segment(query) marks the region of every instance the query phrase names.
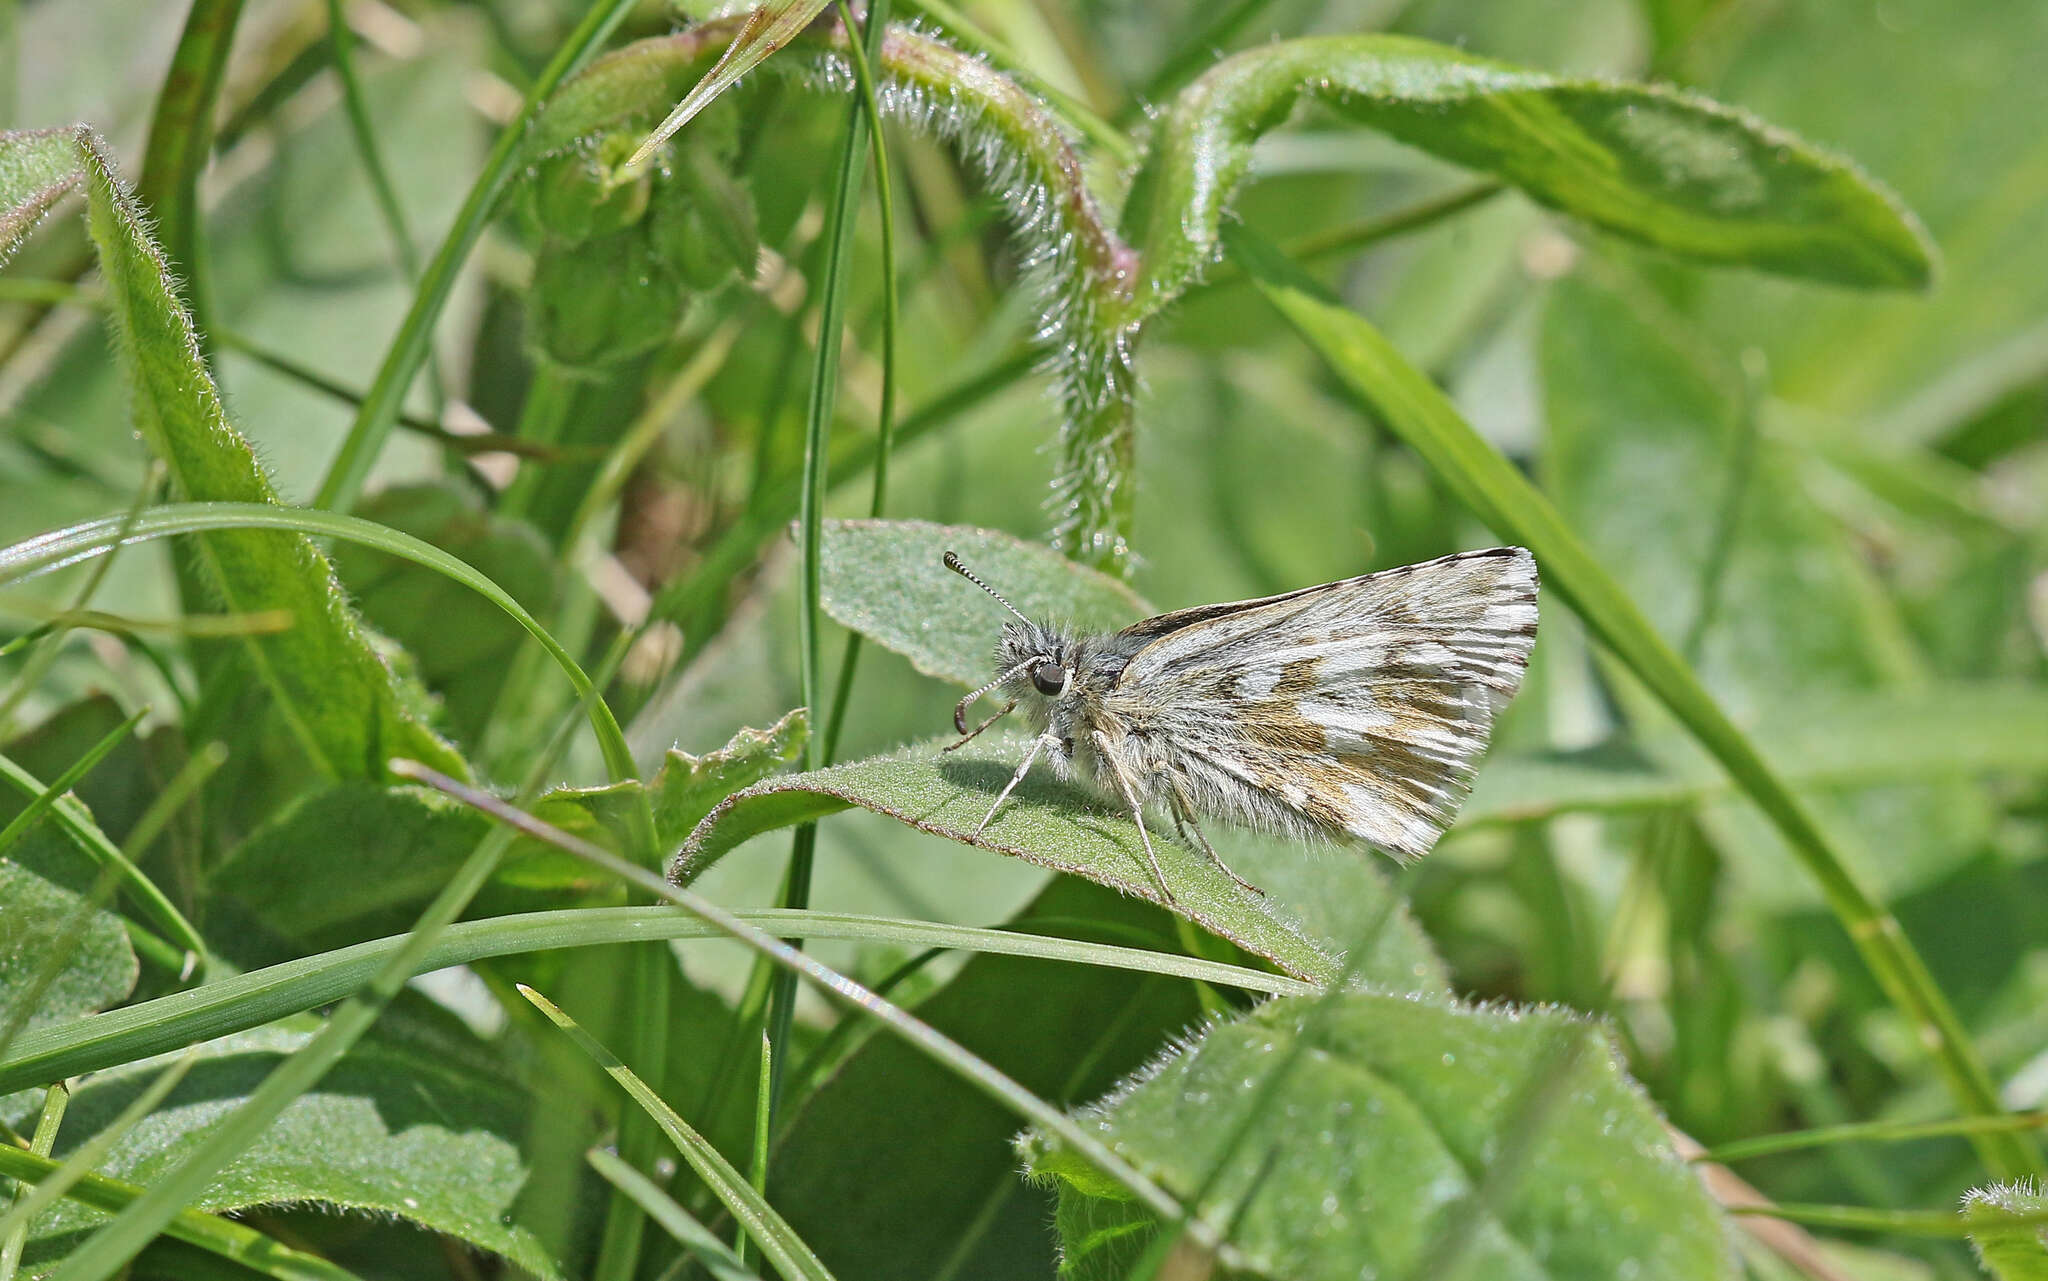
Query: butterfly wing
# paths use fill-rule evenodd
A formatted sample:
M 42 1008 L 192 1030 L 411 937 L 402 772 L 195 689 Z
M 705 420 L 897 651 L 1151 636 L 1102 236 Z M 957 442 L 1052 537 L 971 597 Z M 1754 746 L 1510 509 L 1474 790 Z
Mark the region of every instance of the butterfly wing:
M 1118 710 L 1148 742 L 1167 745 L 1183 797 L 1198 810 L 1255 826 L 1367 841 L 1404 860 L 1425 854 L 1456 815 L 1491 733 L 1494 713 L 1518 690 L 1535 636 L 1537 573 L 1533 556 L 1518 547 L 1460 554 L 1264 599 L 1183 610 L 1136 624 L 1118 636 L 1141 644 L 1116 684 Z

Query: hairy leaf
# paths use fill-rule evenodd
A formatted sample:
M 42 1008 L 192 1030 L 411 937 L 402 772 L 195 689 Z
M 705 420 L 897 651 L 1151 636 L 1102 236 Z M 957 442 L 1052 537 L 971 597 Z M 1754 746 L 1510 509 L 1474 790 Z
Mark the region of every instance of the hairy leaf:
M 1694 1174 L 1673 1152 L 1654 1109 L 1623 1071 L 1599 1027 L 1564 1012 L 1527 1009 L 1473 1009 L 1425 999 L 1343 992 L 1320 998 L 1283 998 L 1208 1031 L 1200 1040 L 1083 1112 L 1100 1136 L 1183 1199 L 1197 1193 L 1266 1075 L 1287 1063 L 1277 1092 L 1198 1210 L 1212 1223 L 1230 1223 L 1245 1275 L 1298 1281 L 1373 1276 L 1524 1278 L 1640 1275 L 1704 1281 L 1732 1276 L 1726 1228 Z M 1124 1277 L 1156 1226 L 1054 1141 L 1033 1133 L 1023 1144 L 1030 1174 L 1058 1183 L 1065 1276 L 1081 1281 Z
M 1078 565 L 1049 548 L 994 531 L 919 521 L 850 520 L 825 522 L 822 567 L 824 608 L 835 621 L 909 658 L 920 672 L 974 687 L 991 677 L 989 656 L 1009 613 L 941 562 L 949 549 L 989 585 L 1030 617 L 1097 629 L 1115 629 L 1153 612 L 1119 580 Z
M 925 831 L 1089 879 L 1121 892 L 1164 902 L 1146 863 L 1137 827 L 1128 814 L 1038 768 L 1024 780 L 978 840 L 971 836 L 1029 746 L 1023 738 L 989 733 L 956 752 L 940 755 L 948 739 L 914 745 L 880 757 L 768 781 L 728 797 L 701 822 L 669 869 L 672 878 L 686 883 L 742 842 L 756 835 L 859 806 Z M 1200 853 L 1156 831 L 1151 839 L 1178 912 L 1301 978 L 1330 979 L 1337 970 L 1332 958 L 1287 918 L 1286 905 L 1245 892 Z M 1210 837 L 1227 860 L 1232 843 L 1220 829 Z
M 2039 1220 L 2048 1213 L 2048 1198 L 2030 1184 L 2008 1184 L 1974 1189 L 1964 1196 L 1962 1215 L 1970 1230 L 1970 1240 L 1983 1267 L 1999 1281 L 2048 1281 L 2048 1225 Z M 2035 1221 L 2015 1224 L 2003 1221 L 2012 1216 L 2028 1216 Z
M 321 770 L 336 777 L 382 777 L 387 758 L 405 754 L 466 777 L 466 766 L 450 747 L 425 726 L 408 691 L 370 643 L 317 546 L 301 535 L 244 530 L 211 532 L 198 538 L 204 575 L 226 609 L 240 614 L 282 610 L 293 622 L 283 634 L 246 638 L 247 653 L 304 750 Z M 179 300 L 161 251 L 146 232 L 143 214 L 116 175 L 104 144 L 90 129 L 65 132 L 0 135 L 0 156 L 19 156 L 12 171 L 31 184 L 47 177 L 58 148 L 68 146 L 87 191 L 88 221 L 106 281 L 111 323 L 130 383 L 136 423 L 152 450 L 168 464 L 173 484 L 186 498 L 276 504 L 278 495 L 246 440 L 233 428 L 198 345 L 190 316 Z M 0 209 L 33 209 L 48 186 L 0 189 Z
M 83 894 L 91 888 L 93 873 L 49 818 L 30 828 L 0 861 L 0 969 L 0 1036 L 9 1028 L 30 1029 L 56 1024 L 123 1001 L 134 987 L 138 973 L 137 961 L 120 917 L 103 906 L 89 906 Z M 51 862 L 69 866 L 72 874 L 59 880 L 48 877 Z M 36 991 L 46 964 L 57 963 L 46 988 Z
M 1344 116 L 1456 163 L 1500 177 L 1541 203 L 1634 239 L 1705 261 L 1745 264 L 1791 275 L 1871 287 L 1924 287 L 1931 280 L 1933 245 L 1899 201 L 1849 164 L 1755 118 L 1695 94 L 1662 87 L 1560 78 L 1410 37 L 1362 35 L 1307 38 L 1270 43 L 1223 61 L 1181 93 L 1166 112 L 1124 214 L 1125 229 L 1147 264 L 1136 307 L 1144 314 L 1174 297 L 1218 254 L 1227 202 L 1250 166 L 1252 141 L 1286 118 L 1298 99 L 1313 95 Z
M 313 1088 L 291 1103 L 256 1144 L 211 1182 L 192 1208 L 217 1212 L 268 1206 L 316 1205 L 342 1211 L 400 1218 L 506 1257 L 539 1276 L 558 1276 L 555 1265 L 510 1215 L 528 1169 L 521 1147 L 528 1103 L 524 1092 L 445 1055 L 372 1040 L 359 1045 Z M 309 1039 L 306 1028 L 277 1026 L 213 1041 L 161 1106 L 114 1145 L 98 1171 L 130 1183 L 149 1184 L 174 1168 L 220 1117 L 242 1101 L 281 1059 Z M 159 1060 L 144 1060 L 94 1076 L 74 1093 L 57 1156 L 110 1121 L 164 1066 Z M 28 1259 L 61 1256 L 107 1216 L 67 1202 L 37 1220 Z

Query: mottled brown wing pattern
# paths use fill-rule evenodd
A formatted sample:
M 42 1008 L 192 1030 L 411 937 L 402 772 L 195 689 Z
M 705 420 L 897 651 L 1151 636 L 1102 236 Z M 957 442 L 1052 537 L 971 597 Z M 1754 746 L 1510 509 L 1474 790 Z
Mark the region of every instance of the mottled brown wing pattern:
M 1115 709 L 1149 745 L 1181 800 L 1200 813 L 1286 832 L 1366 841 L 1404 860 L 1425 854 L 1456 815 L 1491 733 L 1495 710 L 1516 692 L 1525 671 L 1537 624 L 1535 561 L 1523 548 L 1464 553 L 1263 600 L 1187 610 L 1136 624 L 1124 634 L 1154 638 L 1133 656 L 1116 687 Z

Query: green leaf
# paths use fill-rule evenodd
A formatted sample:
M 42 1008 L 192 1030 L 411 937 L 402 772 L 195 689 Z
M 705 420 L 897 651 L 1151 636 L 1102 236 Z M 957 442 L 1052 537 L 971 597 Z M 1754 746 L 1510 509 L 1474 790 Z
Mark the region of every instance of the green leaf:
M 528 1170 L 521 1148 L 530 1100 L 524 1092 L 440 1054 L 367 1040 L 350 1052 L 314 1087 L 293 1100 L 253 1146 L 211 1182 L 190 1208 L 213 1212 L 304 1205 L 399 1218 L 505 1257 L 541 1277 L 560 1275 L 535 1241 L 510 1214 Z M 310 1031 L 282 1026 L 245 1033 L 211 1043 L 161 1107 L 114 1144 L 99 1172 L 131 1183 L 150 1184 L 178 1166 L 224 1112 L 244 1099 L 286 1055 L 306 1044 Z M 75 1091 L 65 1133 L 87 1137 L 111 1121 L 165 1064 L 147 1060 L 97 1074 Z M 37 1219 L 27 1258 L 57 1259 L 105 1219 L 101 1213 L 68 1203 Z
M 75 866 L 83 861 L 48 819 L 23 835 L 0 863 L 0 978 L 0 1030 L 11 1026 L 20 1014 L 16 1003 L 28 999 L 43 967 L 56 948 L 68 949 L 68 956 L 21 1025 L 23 1031 L 64 1023 L 78 1016 L 119 1003 L 134 989 L 139 967 L 120 917 L 104 907 L 88 907 L 82 891 L 91 886 L 93 868 Z M 71 864 L 73 874 L 60 883 L 31 868 L 45 868 L 52 861 Z
M 1121 581 L 1076 564 L 1049 548 L 994 531 L 919 521 L 846 520 L 825 522 L 822 567 L 824 609 L 835 621 L 909 658 L 919 672 L 976 687 L 992 675 L 990 654 L 1008 614 L 970 583 L 944 567 L 940 559 L 948 549 L 1027 615 L 1095 629 L 1116 629 L 1154 612 Z
M 474 744 L 490 717 L 515 654 L 527 637 L 521 626 L 487 601 L 423 566 L 359 544 L 341 544 L 332 553 L 339 578 L 370 625 L 405 648 L 417 666 L 420 678 L 441 699 L 446 723 L 460 740 Z M 358 505 L 357 514 L 438 547 L 487 576 L 534 615 L 547 618 L 558 595 L 557 573 L 544 539 L 527 524 L 498 518 L 484 511 L 472 491 L 444 482 L 399 486 L 379 491 Z
M 1312 96 L 1352 120 L 1460 165 L 1494 175 L 1548 206 L 1637 240 L 1700 260 L 1750 265 L 1790 275 L 1869 287 L 1926 287 L 1933 275 L 1933 245 L 1903 205 L 1849 163 L 1744 113 L 1691 93 L 1662 87 L 1562 78 L 1404 36 L 1320 36 L 1271 43 L 1224 60 L 1177 96 L 1162 119 L 1124 214 L 1124 229 L 1146 263 L 1134 308 L 1145 316 L 1172 299 L 1218 255 L 1227 202 L 1249 169 L 1253 141 L 1285 120 L 1300 98 Z
M 759 834 L 860 806 L 927 832 L 1095 881 L 1118 891 L 1161 903 L 1160 890 L 1146 863 L 1137 827 L 1129 815 L 1041 769 L 1028 774 L 978 841 L 970 837 L 1028 749 L 1028 740 L 989 732 L 956 752 L 940 755 L 950 738 L 913 745 L 887 755 L 767 781 L 728 797 L 699 824 L 670 868 L 671 878 L 686 884 L 740 843 Z M 1333 958 L 1282 916 L 1284 908 L 1243 890 L 1202 855 L 1155 831 L 1151 840 L 1180 914 L 1299 977 L 1326 981 L 1338 971 Z M 1230 857 L 1230 842 L 1219 833 L 1210 837 L 1226 860 Z
M 808 736 L 808 719 L 804 708 L 791 711 L 765 730 L 742 728 L 721 749 L 698 756 L 671 747 L 651 782 L 629 779 L 598 787 L 557 789 L 543 795 L 533 811 L 544 820 L 574 832 L 595 819 L 622 848 L 630 848 L 631 821 L 643 792 L 653 813 L 658 844 L 665 849 L 676 848 L 721 800 L 795 761 Z
M 283 611 L 294 625 L 283 634 L 246 638 L 247 653 L 303 748 L 322 770 L 335 777 L 382 777 L 387 758 L 405 754 L 466 777 L 462 759 L 421 722 L 397 676 L 376 652 L 341 592 L 325 556 L 304 536 L 242 530 L 209 533 L 198 539 L 205 578 L 230 613 Z M 161 251 L 148 236 L 141 211 L 116 176 L 102 140 L 87 128 L 68 135 L 72 154 L 87 186 L 88 221 L 106 281 L 110 317 L 131 386 L 136 423 L 153 451 L 168 464 L 174 486 L 187 498 L 277 504 L 277 495 L 248 443 L 232 426 L 198 345 L 190 317 L 178 298 Z M 21 156 L 18 174 L 31 183 L 46 177 L 64 134 L 0 134 L 0 156 Z M 0 208 L 32 208 L 44 187 L 0 189 Z
M 1962 1217 L 1970 1229 L 1970 1240 L 1983 1267 L 2000 1281 L 2048 1281 L 2048 1224 L 2041 1223 L 2041 1216 L 2048 1215 L 2048 1198 L 2030 1184 L 2007 1184 L 1970 1190 L 1963 1199 Z M 2000 1223 L 2003 1218 L 2016 1215 L 2031 1216 L 2035 1221 L 2022 1224 Z
M 1311 1036 L 1250 1143 L 1240 1148 L 1200 1211 L 1214 1223 L 1236 1222 L 1231 1238 L 1245 1259 L 1242 1275 L 1304 1281 L 1365 1276 L 1726 1278 L 1732 1275 L 1727 1229 L 1693 1173 L 1673 1152 L 1656 1112 L 1620 1065 L 1598 1026 L 1557 1010 L 1462 1007 L 1430 1000 L 1345 992 L 1321 998 L 1284 998 L 1207 1032 L 1198 1042 L 1088 1109 L 1082 1119 L 1119 1151 L 1183 1198 L 1194 1194 L 1261 1079 L 1305 1031 Z M 1065 1278 L 1121 1278 L 1155 1230 L 1118 1193 L 1055 1142 L 1033 1133 L 1023 1143 L 1030 1175 L 1058 1183 Z M 1319 999 L 1335 1003 L 1316 1020 L 1306 1017 Z

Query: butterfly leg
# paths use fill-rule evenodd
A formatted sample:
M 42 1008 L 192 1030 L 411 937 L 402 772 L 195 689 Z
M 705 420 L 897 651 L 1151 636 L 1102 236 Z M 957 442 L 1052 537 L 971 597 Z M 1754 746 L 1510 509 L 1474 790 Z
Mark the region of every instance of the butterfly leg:
M 1195 845 L 1221 870 L 1242 888 L 1263 898 L 1266 892 L 1242 877 L 1224 862 L 1200 831 L 1177 788 L 1174 793 L 1171 809 L 1177 832 L 1183 839 Z
M 1147 861 L 1167 904 L 1176 904 L 1177 900 L 1167 884 L 1156 856 L 1136 793 L 1107 736 L 1098 729 L 1092 736 L 1099 759 L 1107 765 L 1123 799 L 1131 808 L 1132 816 L 1137 826 Z
M 988 813 L 974 831 L 970 839 L 977 840 L 996 815 L 1003 803 L 1024 778 L 1039 755 L 1048 746 L 1057 746 L 1057 740 L 1047 733 L 1034 740 L 1030 750 L 1009 781 L 999 794 Z

